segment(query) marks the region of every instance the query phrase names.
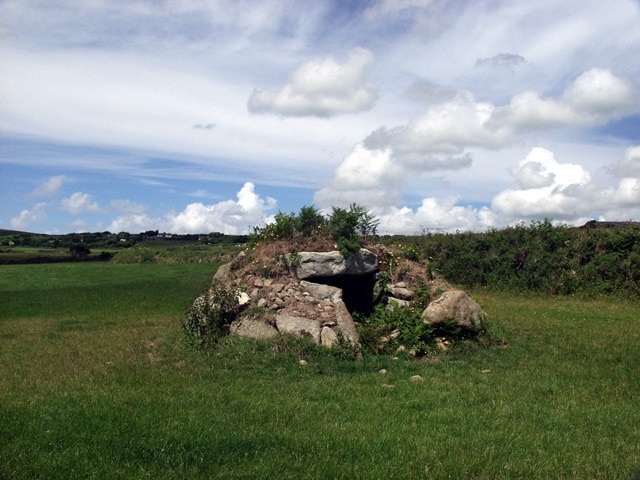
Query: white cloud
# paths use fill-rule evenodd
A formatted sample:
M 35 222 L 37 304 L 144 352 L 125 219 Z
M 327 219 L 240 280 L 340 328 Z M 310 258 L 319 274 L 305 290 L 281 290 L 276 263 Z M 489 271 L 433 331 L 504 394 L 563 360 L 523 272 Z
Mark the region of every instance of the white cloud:
M 84 212 L 95 213 L 99 213 L 102 211 L 96 202 L 94 202 L 90 194 L 79 192 L 75 192 L 69 197 L 61 200 L 61 209 L 73 215 L 77 215 Z
M 513 96 L 509 104 L 496 109 L 491 118 L 491 124 L 496 128 L 502 129 L 510 135 L 515 131 L 521 131 L 541 129 L 548 129 L 553 126 L 566 124 L 568 125 L 580 123 L 580 118 L 566 105 L 553 99 L 543 99 L 538 92 L 526 91 Z
M 427 231 L 482 231 L 488 228 L 500 228 L 519 221 L 548 218 L 565 223 L 580 225 L 594 218 L 605 220 L 626 220 L 640 217 L 640 178 L 622 178 L 615 188 L 605 188 L 592 178 L 592 174 L 578 164 L 558 162 L 551 151 L 541 148 L 533 148 L 526 157 L 519 162 L 513 173 L 514 185 L 495 194 L 490 207 L 476 207 L 469 205 L 461 205 L 459 197 L 426 197 L 417 208 L 386 206 L 374 206 L 372 210 L 380 220 L 379 233 L 394 233 L 415 234 Z M 634 155 L 634 150 L 630 149 L 624 159 Z
M 640 178 L 624 178 L 619 183 L 616 189 L 611 193 L 612 206 L 625 207 L 631 207 L 635 212 L 640 212 Z M 627 218 L 633 218 L 633 216 Z
M 390 206 L 396 204 L 400 199 L 399 195 L 404 179 L 405 172 L 391 161 L 391 149 L 379 150 L 371 150 L 359 143 L 336 169 L 331 183 L 317 192 L 313 201 L 324 207 L 335 206 L 346 206 L 355 203 L 374 206 Z
M 47 205 L 45 202 L 39 202 L 31 209 L 22 210 L 18 216 L 11 218 L 10 224 L 12 229 L 23 230 L 33 225 L 42 223 L 47 219 L 47 214 L 45 209 Z
M 148 217 L 146 213 L 147 207 L 138 203 L 132 202 L 128 200 L 113 200 L 110 205 L 117 210 L 120 214 L 116 219 L 112 221 L 108 229 L 110 232 L 120 232 L 124 231 L 132 233 L 137 233 L 149 230 L 160 229 L 161 220 Z
M 477 146 L 488 148 L 496 148 L 504 145 L 507 138 L 503 132 L 498 129 L 488 128 L 488 123 L 495 108 L 492 104 L 484 102 L 477 102 L 472 93 L 467 91 L 461 91 L 451 101 L 429 108 L 426 113 L 405 126 L 388 129 L 382 128 L 374 132 L 364 141 L 369 148 L 382 148 L 390 145 L 396 155 L 420 153 L 461 153 L 466 147 Z
M 29 196 L 32 198 L 39 198 L 44 197 L 51 196 L 58 192 L 65 180 L 65 175 L 58 175 L 50 178 L 45 182 L 32 191 Z
M 456 170 L 471 166 L 472 160 L 469 149 L 497 150 L 506 148 L 521 140 L 526 132 L 550 130 L 554 127 L 563 126 L 573 127 L 603 123 L 621 113 L 626 103 L 632 99 L 632 91 L 624 82 L 607 70 L 591 69 L 578 77 L 566 90 L 562 98 L 544 98 L 537 92 L 527 91 L 514 95 L 507 105 L 497 107 L 489 102 L 479 102 L 470 91 L 460 91 L 455 97 L 428 108 L 426 112 L 404 126 L 390 128 L 382 127 L 369 134 L 363 141 L 364 146 L 370 150 L 390 150 L 394 165 L 406 174 L 417 174 L 439 170 Z M 531 175 L 536 165 L 528 165 L 521 173 L 524 180 L 537 183 L 552 181 L 546 173 L 543 177 Z M 594 92 L 594 101 L 587 101 L 588 92 Z
M 524 190 L 548 187 L 554 184 L 555 174 L 544 167 L 543 164 L 537 161 L 529 161 L 519 166 L 521 167 L 516 172 L 517 187 Z
M 627 83 L 613 74 L 610 70 L 594 68 L 581 74 L 567 87 L 561 98 L 542 98 L 538 92 L 526 91 L 513 96 L 509 105 L 497 108 L 493 114 L 490 123 L 495 127 L 517 132 L 526 130 L 549 129 L 555 126 L 577 126 L 602 124 L 625 113 L 633 102 L 633 90 Z
M 575 126 L 601 123 L 616 116 L 632 98 L 631 88 L 609 71 L 592 69 L 579 76 L 568 88 L 563 98 L 558 99 L 541 97 L 539 93 L 532 91 L 525 91 L 512 96 L 509 104 L 497 107 L 489 102 L 479 102 L 470 91 L 461 91 L 452 99 L 429 108 L 426 112 L 405 126 L 390 128 L 384 127 L 373 132 L 364 142 L 370 148 L 383 148 L 390 145 L 395 156 L 420 156 L 416 166 L 429 169 L 428 160 L 433 158 L 423 154 L 460 153 L 471 147 L 490 149 L 504 148 L 516 140 L 519 133 L 535 130 L 546 130 L 559 125 Z M 590 101 L 589 92 L 595 95 Z
M 514 188 L 510 188 L 498 194 L 492 201 L 492 210 L 503 218 L 514 220 L 525 218 L 549 218 L 569 221 L 579 217 L 589 217 L 594 211 L 594 206 L 600 202 L 600 191 L 592 180 L 591 175 L 578 164 L 563 164 L 556 161 L 552 152 L 542 148 L 534 148 L 520 163 L 516 175 L 517 183 Z
M 237 201 L 229 200 L 212 205 L 205 205 L 201 203 L 190 204 L 181 212 L 177 215 L 168 217 L 168 230 L 178 233 L 186 232 L 191 233 L 221 232 L 227 234 L 242 234 L 249 233 L 253 227 L 264 225 L 267 211 L 275 207 L 276 201 L 269 197 L 265 200 L 255 193 L 254 183 L 246 182 L 237 194 Z
M 632 99 L 632 89 L 626 82 L 616 76 L 608 69 L 592 68 L 579 76 L 564 92 L 563 99 L 576 113 L 585 115 L 589 118 L 597 119 L 608 118 L 616 115 L 619 111 L 630 103 Z
M 610 166 L 609 171 L 620 178 L 633 177 L 640 178 L 640 146 L 635 146 L 627 149 L 622 160 Z
M 365 49 L 355 48 L 349 52 L 347 60 L 341 64 L 332 57 L 317 58 L 303 64 L 291 75 L 287 84 L 278 91 L 267 89 L 255 89 L 248 100 L 248 110 L 253 113 L 273 113 L 285 116 L 306 116 L 329 117 L 339 114 L 361 112 L 371 109 L 378 97 L 378 89 L 366 79 L 374 63 L 373 53 Z
M 3 99 L 0 134 L 18 148 L 6 148 L 0 160 L 9 166 L 0 179 L 0 191 L 15 191 L 14 200 L 60 194 L 62 177 L 31 192 L 36 183 L 25 183 L 25 177 L 55 167 L 61 172 L 83 172 L 73 182 L 88 182 L 77 190 L 92 191 L 91 174 L 115 184 L 123 178 L 145 180 L 135 198 L 151 207 L 119 213 L 114 225 L 128 230 L 171 227 L 179 215 L 185 228 L 216 226 L 233 230 L 244 220 L 213 222 L 239 206 L 236 197 L 226 203 L 214 195 L 185 201 L 166 216 L 156 210 L 159 184 L 182 194 L 218 191 L 216 182 L 253 180 L 277 188 L 294 187 L 277 195 L 279 200 L 297 202 L 305 188 L 325 203 L 363 203 L 381 209 L 398 208 L 393 220 L 419 231 L 420 200 L 405 209 L 402 198 L 427 198 L 429 207 L 445 226 L 450 218 L 458 218 L 463 225 L 485 225 L 479 205 L 488 205 L 498 194 L 513 190 L 524 197 L 552 188 L 556 203 L 538 211 L 559 212 L 567 217 L 588 207 L 611 218 L 632 213 L 639 160 L 635 150 L 607 169 L 626 147 L 638 144 L 633 115 L 600 129 L 591 128 L 638 112 L 638 51 L 640 43 L 640 11 L 637 0 L 616 0 L 615 7 L 599 0 L 518 2 L 455 2 L 439 0 L 374 0 L 367 3 L 224 0 L 45 2 L 38 0 L 0 0 L 3 71 L 0 82 Z M 533 145 L 553 148 L 558 165 L 534 161 L 518 164 Z M 594 178 L 588 183 L 562 183 L 563 165 L 579 165 Z M 0 214 L 5 222 L 31 204 L 16 206 L 10 197 Z M 67 220 L 62 212 L 51 209 L 46 226 L 50 231 Z M 179 193 L 163 195 L 162 203 L 181 201 Z M 251 100 L 261 112 L 276 115 L 251 115 Z M 367 47 L 342 55 L 337 53 L 356 45 Z M 526 213 L 527 204 L 514 193 L 523 208 L 511 214 Z M 435 221 L 422 212 L 423 227 Z M 83 208 L 69 197 L 69 209 Z
M 120 211 L 120 215 L 111 223 L 109 230 L 115 232 L 125 231 L 136 232 L 156 229 L 180 234 L 189 233 L 198 233 L 219 232 L 227 234 L 243 234 L 250 233 L 253 227 L 263 225 L 268 218 L 267 212 L 275 207 L 276 201 L 269 197 L 263 199 L 255 193 L 254 183 L 246 182 L 237 194 L 237 200 L 227 200 L 211 205 L 196 203 L 189 204 L 178 214 L 170 213 L 166 215 L 164 219 L 149 217 L 146 212 L 147 207 L 136 203 L 125 200 L 112 202 L 112 206 Z
M 388 233 L 417 234 L 424 232 L 435 231 L 441 232 L 472 231 L 485 230 L 496 225 L 497 217 L 486 207 L 478 209 L 468 205 L 466 206 L 456 205 L 458 199 L 454 197 L 444 198 L 436 198 L 430 197 L 423 199 L 421 204 L 415 211 L 407 207 L 386 209 L 376 214 L 380 220 L 379 233 Z
M 84 220 L 77 218 L 70 222 L 66 224 L 65 225 L 66 229 L 73 232 L 88 232 L 89 228 L 87 224 Z

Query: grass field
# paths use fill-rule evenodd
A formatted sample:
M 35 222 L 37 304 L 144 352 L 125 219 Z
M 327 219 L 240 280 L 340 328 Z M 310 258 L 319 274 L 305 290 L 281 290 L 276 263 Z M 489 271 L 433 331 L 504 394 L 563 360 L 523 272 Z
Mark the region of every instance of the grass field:
M 151 264 L 75 263 L 67 264 L 0 266 L 0 479 L 63 478 L 130 479 L 240 478 L 301 479 L 537 478 L 630 479 L 640 463 L 640 307 L 637 302 L 518 296 L 480 291 L 472 293 L 489 314 L 493 347 L 454 351 L 437 363 L 367 356 L 362 362 L 343 362 L 315 353 L 304 355 L 309 364 L 301 367 L 295 354 L 276 354 L 263 344 L 229 340 L 208 356 L 186 348 L 180 327 L 191 301 L 210 284 L 214 264 L 163 265 Z M 415 373 L 424 377 L 423 383 L 408 380 Z

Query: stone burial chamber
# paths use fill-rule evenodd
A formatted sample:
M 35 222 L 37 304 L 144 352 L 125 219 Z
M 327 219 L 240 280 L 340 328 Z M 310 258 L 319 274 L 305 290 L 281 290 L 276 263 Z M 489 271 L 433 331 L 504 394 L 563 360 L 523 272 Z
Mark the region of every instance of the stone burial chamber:
M 373 306 L 373 293 L 379 269 L 377 257 L 374 253 L 366 249 L 362 249 L 346 260 L 339 251 L 325 252 L 301 252 L 296 263 L 292 267 L 293 274 L 299 279 L 310 283 L 321 284 L 338 288 L 342 291 L 342 299 L 349 312 L 369 312 Z
M 347 259 L 338 251 L 305 251 L 292 253 L 286 245 L 277 250 L 272 247 L 241 254 L 230 262 L 221 266 L 214 276 L 213 283 L 240 290 L 238 300 L 241 305 L 238 317 L 231 323 L 230 334 L 259 339 L 269 338 L 281 334 L 290 334 L 310 337 L 316 343 L 331 348 L 341 337 L 360 350 L 359 336 L 351 312 L 368 313 L 374 308 L 374 293 L 380 269 L 377 255 L 364 247 Z M 429 281 L 429 287 L 435 298 L 423 314 L 423 321 L 434 325 L 452 319 L 464 327 L 481 325 L 486 316 L 480 307 L 464 292 L 454 290 L 440 279 Z M 416 286 L 403 281 L 387 286 L 389 308 L 393 305 L 398 308 L 410 306 Z

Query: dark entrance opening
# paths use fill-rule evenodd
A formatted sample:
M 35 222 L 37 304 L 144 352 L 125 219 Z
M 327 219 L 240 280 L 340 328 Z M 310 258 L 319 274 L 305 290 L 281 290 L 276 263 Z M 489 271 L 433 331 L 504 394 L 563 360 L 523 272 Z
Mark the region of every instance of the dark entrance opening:
M 306 279 L 307 281 L 336 287 L 342 289 L 343 293 L 342 298 L 346 306 L 350 313 L 358 313 L 369 314 L 373 309 L 374 298 L 373 297 L 373 292 L 377 277 L 376 272 L 360 275 L 337 275 L 329 277 L 310 277 Z

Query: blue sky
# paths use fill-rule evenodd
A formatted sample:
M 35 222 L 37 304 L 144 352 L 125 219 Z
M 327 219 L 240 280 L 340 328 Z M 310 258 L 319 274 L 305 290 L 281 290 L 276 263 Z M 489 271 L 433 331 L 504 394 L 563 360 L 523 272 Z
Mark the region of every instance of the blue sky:
M 574 225 L 590 220 L 640 220 L 640 3 L 636 0 L 497 1 L 421 0 L 321 1 L 90 0 L 62 2 L 39 0 L 0 0 L 0 166 L 0 228 L 50 233 L 157 230 L 178 233 L 244 233 L 271 220 L 278 211 L 291 212 L 311 203 L 324 210 L 357 202 L 368 207 L 381 219 L 380 233 L 418 233 L 426 231 L 484 230 L 544 218 Z

